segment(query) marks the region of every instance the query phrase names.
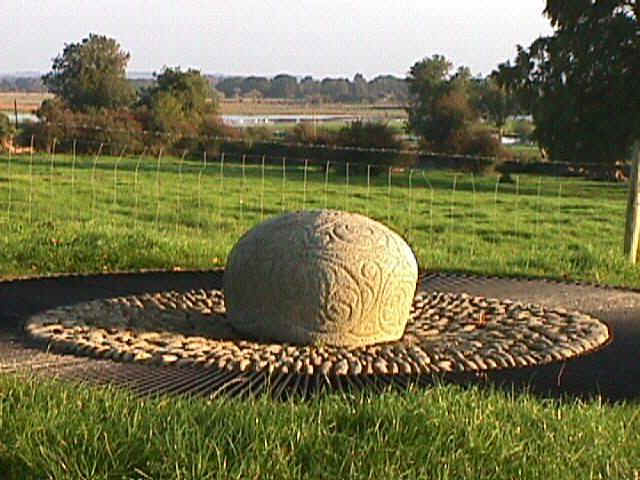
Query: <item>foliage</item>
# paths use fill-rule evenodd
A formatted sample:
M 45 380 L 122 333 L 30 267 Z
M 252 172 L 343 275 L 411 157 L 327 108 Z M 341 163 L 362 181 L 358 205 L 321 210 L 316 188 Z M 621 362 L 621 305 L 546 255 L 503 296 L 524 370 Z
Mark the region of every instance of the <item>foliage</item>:
M 345 78 L 326 78 L 319 80 L 306 76 L 299 81 L 296 77 L 285 74 L 280 74 L 271 79 L 264 77 L 253 76 L 243 77 L 227 77 L 216 83 L 215 88 L 227 98 L 240 97 L 257 97 L 287 99 L 301 99 L 314 102 L 324 101 L 339 102 L 374 102 L 380 100 L 403 103 L 407 97 L 407 86 L 405 80 L 389 75 L 379 76 L 367 81 L 362 74 L 357 73 L 352 80 Z
M 494 76 L 489 76 L 484 78 L 474 79 L 472 103 L 482 117 L 488 121 L 494 123 L 501 131 L 509 117 L 519 112 L 519 107 L 514 96 L 503 86 L 502 87 Z
M 368 165 L 374 166 L 369 171 L 375 175 L 385 171 L 387 166 L 402 164 L 407 167 L 407 157 L 402 155 L 397 152 L 403 145 L 396 135 L 394 130 L 387 123 L 375 122 L 354 121 L 337 132 L 335 144 L 347 147 L 356 147 L 355 150 L 346 151 L 344 161 L 361 167 L 354 172 L 363 173 Z
M 432 57 L 424 59 L 415 63 L 411 68 L 407 79 L 409 91 L 408 116 L 408 128 L 427 142 L 440 143 L 442 135 L 434 136 L 434 130 L 438 128 L 438 122 L 435 116 L 437 112 L 436 103 L 448 92 L 448 79 L 452 64 L 444 57 L 437 54 Z
M 8 116 L 0 112 L 0 141 L 2 141 L 13 135 L 15 132 L 13 125 L 12 125 Z
M 33 122 L 25 124 L 22 128 L 21 137 L 21 144 L 29 145 L 33 135 L 34 145 L 41 150 L 50 150 L 54 144 L 57 152 L 70 152 L 75 148 L 78 153 L 97 151 L 102 146 L 104 152 L 110 152 L 116 154 L 127 150 L 131 153 L 141 151 L 146 140 L 143 131 L 142 126 L 133 113 L 128 110 L 91 109 L 85 112 L 73 111 L 58 98 L 45 100 L 37 112 L 40 122 Z M 78 139 L 83 140 L 78 143 Z
M 36 93 L 46 92 L 46 88 L 42 82 L 41 77 L 25 77 L 19 76 L 13 77 L 4 77 L 0 78 L 0 92 L 38 92 Z
M 192 149 L 197 144 L 197 140 L 206 117 L 215 114 L 217 104 L 213 91 L 208 81 L 198 70 L 190 69 L 184 72 L 179 67 L 173 68 L 166 67 L 162 73 L 155 75 L 155 81 L 154 85 L 143 91 L 140 102 L 140 116 L 147 130 L 161 134 L 156 139 L 156 143 L 163 144 L 180 149 Z
M 411 67 L 408 78 L 410 97 L 408 108 L 408 129 L 420 137 L 422 146 L 429 150 L 446 153 L 494 156 L 502 153 L 499 140 L 494 138 L 489 130 L 478 123 L 482 114 L 499 124 L 503 124 L 509 111 L 506 107 L 506 96 L 487 79 L 474 79 L 467 67 L 460 67 L 454 75 L 449 74 L 453 65 L 443 56 L 435 55 L 417 62 Z
M 519 46 L 516 60 L 500 65 L 497 75 L 500 83 L 516 93 L 521 104 L 532 114 L 536 127 L 534 137 L 554 160 L 609 163 L 626 159 L 632 143 L 640 138 L 640 32 L 638 23 L 640 8 L 636 1 L 612 0 L 594 2 L 590 0 L 548 0 L 545 11 L 555 29 L 553 36 L 537 38 L 527 49 Z
M 533 139 L 533 135 L 535 130 L 534 124 L 530 121 L 521 117 L 510 122 L 510 131 L 515 135 L 523 142 L 529 142 Z
M 85 111 L 91 108 L 102 108 L 115 109 L 127 106 L 131 103 L 134 97 L 133 88 L 126 78 L 125 71 L 130 55 L 120 49 L 120 45 L 113 39 L 101 35 L 91 34 L 79 43 L 66 44 L 63 52 L 54 59 L 52 69 L 49 73 L 43 76 L 42 80 L 49 90 L 63 100 L 73 111 Z
M 271 82 L 268 96 L 272 98 L 296 98 L 298 95 L 298 84 L 297 79 L 293 76 L 285 74 L 279 74 L 274 77 Z
M 328 145 L 334 142 L 333 136 L 325 127 L 317 125 L 317 122 L 306 121 L 297 123 L 292 130 L 290 135 L 288 141 L 293 143 L 308 144 Z
M 493 157 L 503 156 L 505 154 L 499 141 L 488 128 L 477 125 L 464 132 L 465 133 L 460 140 L 461 144 L 458 148 L 459 152 L 466 155 Z

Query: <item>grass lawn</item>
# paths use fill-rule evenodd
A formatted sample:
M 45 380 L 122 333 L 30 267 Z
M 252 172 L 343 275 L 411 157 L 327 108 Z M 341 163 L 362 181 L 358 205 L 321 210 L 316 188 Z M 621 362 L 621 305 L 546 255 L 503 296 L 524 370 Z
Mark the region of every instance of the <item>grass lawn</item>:
M 0 377 L 0 477 L 10 479 L 117 479 L 304 478 L 410 478 L 573 479 L 577 478 L 636 479 L 640 468 L 640 422 L 637 405 L 604 406 L 598 403 L 542 401 L 529 396 L 443 386 L 424 391 L 376 395 L 328 396 L 309 402 L 272 402 L 266 397 L 249 401 L 219 399 L 210 402 L 177 398 L 137 399 L 122 392 L 5 377 Z
M 367 176 L 365 167 L 325 165 L 279 158 L 244 158 L 238 155 L 204 160 L 171 158 L 47 155 L 0 157 L 0 276 L 70 272 L 92 272 L 157 268 L 209 268 L 223 265 L 230 249 L 243 232 L 264 219 L 289 211 L 326 207 L 357 211 L 382 221 L 401 233 L 414 249 L 422 268 L 455 270 L 488 274 L 544 276 L 640 287 L 639 269 L 626 264 L 622 254 L 626 185 L 575 179 L 526 176 L 514 177 L 513 183 L 502 183 L 494 176 L 477 177 L 445 171 L 384 172 L 377 176 Z
M 5 277 L 63 272 L 90 272 L 163 268 L 207 268 L 223 265 L 231 246 L 247 228 L 270 216 L 302 208 L 338 208 L 361 212 L 386 223 L 404 235 L 414 249 L 422 267 L 502 275 L 525 275 L 566 278 L 640 287 L 639 270 L 624 263 L 622 249 L 626 186 L 573 179 L 521 176 L 505 185 L 492 176 L 476 177 L 443 171 L 384 173 L 374 178 L 341 166 L 327 170 L 322 165 L 284 160 L 234 157 L 183 161 L 173 158 L 39 156 L 0 157 L 0 275 Z M 441 386 L 426 391 L 350 396 L 329 396 L 304 403 L 223 399 L 136 399 L 123 392 L 2 375 L 0 379 L 0 478 L 155 478 L 561 478 L 638 478 L 640 467 L 640 410 L 637 403 L 614 405 L 589 402 L 542 400 L 526 394 Z

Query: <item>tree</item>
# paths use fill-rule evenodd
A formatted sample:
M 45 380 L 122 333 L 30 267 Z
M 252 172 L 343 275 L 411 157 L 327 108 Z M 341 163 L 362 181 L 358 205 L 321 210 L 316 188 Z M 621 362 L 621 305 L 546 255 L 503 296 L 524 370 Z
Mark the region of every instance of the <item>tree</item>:
M 480 116 L 475 101 L 477 82 L 467 67 L 459 67 L 455 74 L 449 75 L 453 65 L 443 56 L 435 55 L 417 62 L 411 68 L 407 79 L 409 95 L 408 112 L 408 129 L 420 137 L 424 147 L 443 153 L 466 154 L 494 156 L 500 153 L 501 147 L 499 142 L 484 125 L 478 122 Z
M 344 102 L 349 101 L 351 96 L 351 86 L 349 80 L 345 78 L 329 78 L 327 77 L 321 81 L 321 93 L 328 99 L 333 101 Z
M 361 102 L 368 100 L 368 84 L 364 77 L 361 73 L 357 73 L 354 77 L 352 84 L 352 93 L 351 95 L 354 101 Z
M 461 67 L 454 76 L 450 76 L 452 65 L 444 56 L 435 55 L 415 63 L 411 68 L 407 79 L 409 86 L 408 126 L 410 130 L 421 137 L 424 145 L 431 149 L 447 152 L 458 153 L 460 141 L 468 127 L 477 117 L 476 111 L 472 107 L 469 101 L 468 93 L 471 75 L 468 69 Z
M 627 158 L 631 144 L 640 138 L 640 53 L 639 4 L 632 0 L 548 0 L 545 11 L 555 30 L 552 36 L 538 38 L 526 49 L 520 46 L 513 64 L 508 61 L 500 66 L 497 75 L 500 83 L 516 94 L 521 105 L 532 114 L 535 125 L 534 137 L 553 159 L 566 161 L 610 163 Z
M 172 68 L 166 67 L 161 74 L 154 74 L 155 84 L 143 92 L 140 102 L 142 110 L 147 114 L 146 124 L 148 129 L 169 134 L 172 139 L 169 143 L 179 142 L 188 137 L 195 138 L 208 116 L 216 116 L 217 102 L 209 82 L 198 70 L 192 69 L 183 72 L 179 67 Z
M 395 101 L 403 103 L 407 101 L 408 95 L 408 91 L 407 82 L 402 78 L 398 78 L 391 75 L 380 75 L 368 82 L 368 88 L 369 96 L 373 99 L 391 99 Z
M 270 98 L 295 98 L 298 94 L 298 85 L 296 77 L 285 74 L 279 74 L 272 79 L 269 94 Z
M 299 88 L 300 95 L 304 98 L 312 99 L 320 95 L 320 82 L 314 79 L 310 76 L 306 76 L 300 81 Z
M 509 116 L 518 113 L 518 106 L 513 95 L 508 92 L 507 89 L 500 85 L 494 75 L 483 78 L 474 79 L 473 87 L 472 102 L 479 113 L 484 119 L 494 124 L 498 129 L 500 138 L 502 135 L 502 130 Z
M 243 77 L 239 77 L 227 77 L 222 80 L 215 85 L 216 90 L 220 92 L 227 98 L 232 98 L 238 96 L 242 93 Z
M 183 73 L 180 67 L 171 68 L 166 66 L 161 74 L 154 74 L 156 84 L 145 93 L 143 101 L 153 101 L 155 96 L 169 95 L 175 98 L 179 105 L 182 112 L 187 115 L 200 115 L 214 112 L 217 107 L 217 102 L 209 82 L 197 69 L 189 69 Z
M 440 128 L 436 117 L 437 103 L 449 90 L 449 75 L 452 65 L 445 57 L 438 55 L 417 62 L 411 67 L 407 80 L 409 92 L 408 113 L 408 128 L 428 143 L 434 142 L 439 143 L 443 135 L 436 135 L 435 131 Z
M 255 91 L 259 92 L 263 96 L 267 95 L 271 87 L 271 81 L 265 77 L 251 76 L 244 79 L 242 83 L 242 94 L 245 95 L 250 92 Z
M 83 39 L 80 43 L 73 43 L 65 45 L 63 52 L 53 60 L 52 70 L 41 78 L 48 90 L 61 98 L 73 111 L 85 111 L 91 108 L 99 108 L 116 109 L 128 105 L 134 100 L 134 89 L 126 79 L 125 70 L 130 57 L 129 53 L 123 51 L 115 40 L 102 35 L 90 34 L 88 38 Z

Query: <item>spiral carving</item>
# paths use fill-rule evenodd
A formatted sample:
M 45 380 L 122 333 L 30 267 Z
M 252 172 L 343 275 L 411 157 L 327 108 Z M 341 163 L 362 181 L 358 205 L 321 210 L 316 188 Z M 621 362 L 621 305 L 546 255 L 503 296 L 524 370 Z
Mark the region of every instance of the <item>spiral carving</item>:
M 325 344 L 345 346 L 358 346 L 398 339 L 402 334 L 408 318 L 417 280 L 417 263 L 411 249 L 401 237 L 382 224 L 359 214 L 328 210 L 292 213 L 266 221 L 245 234 L 234 247 L 228 259 L 224 282 L 227 314 L 236 329 L 255 338 L 300 344 Z

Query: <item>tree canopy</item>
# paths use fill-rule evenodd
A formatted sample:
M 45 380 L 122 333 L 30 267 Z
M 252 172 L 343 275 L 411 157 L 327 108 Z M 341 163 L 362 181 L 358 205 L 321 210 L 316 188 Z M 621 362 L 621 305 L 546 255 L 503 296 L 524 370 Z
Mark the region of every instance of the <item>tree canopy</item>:
M 174 141 L 181 142 L 187 137 L 196 138 L 201 128 L 207 121 L 207 116 L 215 116 L 217 107 L 216 98 L 208 80 L 198 70 L 192 69 L 183 72 L 180 67 L 171 68 L 166 66 L 160 74 L 154 74 L 155 82 L 152 86 L 143 91 L 140 102 L 146 121 L 143 122 L 148 130 L 161 132 L 172 135 Z
M 519 102 L 532 114 L 536 126 L 534 137 L 553 159 L 566 161 L 610 163 L 627 158 L 631 144 L 640 138 L 640 32 L 638 22 L 640 7 L 635 0 L 547 0 L 545 12 L 555 29 L 553 35 L 536 39 L 527 49 L 519 46 L 515 60 L 500 65 L 496 76 L 501 84 L 517 94 Z
M 356 73 L 352 81 L 346 78 L 326 78 L 319 80 L 306 76 L 299 80 L 295 77 L 285 74 L 280 74 L 272 78 L 251 76 L 247 77 L 227 77 L 219 81 L 214 88 L 229 98 L 240 96 L 246 97 L 259 95 L 268 98 L 304 99 L 308 101 L 365 102 L 373 102 L 381 100 L 393 101 L 403 103 L 407 96 L 407 87 L 404 79 L 389 75 L 377 76 L 368 82 L 361 73 Z
M 487 128 L 478 121 L 482 114 L 490 120 L 505 121 L 498 119 L 493 110 L 494 106 L 489 100 L 489 83 L 481 79 L 474 78 L 468 68 L 461 67 L 451 75 L 452 65 L 444 56 L 436 55 L 417 62 L 411 67 L 407 80 L 409 92 L 408 115 L 408 129 L 420 137 L 424 146 L 432 150 L 449 153 L 461 153 L 494 155 L 499 149 L 498 140 L 492 137 Z M 485 97 L 485 104 L 479 101 Z
M 91 34 L 79 43 L 73 43 L 65 45 L 63 52 L 53 60 L 52 70 L 41 78 L 49 90 L 63 100 L 74 111 L 85 111 L 91 108 L 103 108 L 114 109 L 129 105 L 134 100 L 134 90 L 126 78 L 126 67 L 130 57 L 128 53 L 123 51 L 115 40 L 102 35 Z

